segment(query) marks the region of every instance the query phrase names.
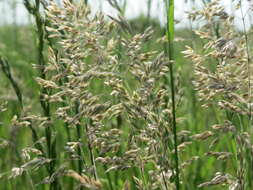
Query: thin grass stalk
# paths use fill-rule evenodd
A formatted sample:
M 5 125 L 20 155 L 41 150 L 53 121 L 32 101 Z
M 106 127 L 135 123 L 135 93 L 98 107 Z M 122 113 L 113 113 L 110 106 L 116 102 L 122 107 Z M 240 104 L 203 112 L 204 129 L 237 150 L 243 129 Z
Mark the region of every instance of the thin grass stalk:
M 79 174 L 81 175 L 83 170 L 83 165 L 85 165 L 85 161 L 86 160 L 82 159 L 81 138 L 82 138 L 81 134 L 81 130 L 82 126 L 79 124 L 77 124 L 76 127 L 76 134 L 78 139 L 76 140 L 81 143 L 80 144 L 77 149 L 77 153 L 79 157 L 77 165 L 77 169 Z M 58 56 L 58 51 L 56 47 L 55 49 L 54 43 L 51 38 L 48 37 L 49 35 L 47 31 L 45 29 L 45 37 L 47 40 L 49 45 L 52 49 L 53 51 L 56 56 L 58 62 L 57 54 Z M 66 122 L 64 125 L 65 130 L 66 130 L 68 142 L 71 142 L 72 140 L 71 134 L 69 128 L 69 126 Z M 69 80 L 65 77 L 59 81 L 60 85 L 64 84 L 63 83 L 68 81 Z M 46 17 L 45 22 L 45 26 L 51 27 L 50 22 Z M 75 114 L 78 114 L 78 107 L 79 103 L 77 102 L 76 101 L 75 108 Z M 66 103 L 64 103 L 67 97 L 63 96 L 64 102 L 62 103 L 63 107 L 66 106 Z M 71 162 L 72 167 L 75 168 L 75 164 L 73 160 Z M 43 4 L 41 5 L 43 5 L 46 10 L 47 8 L 47 6 Z M 87 0 L 83 2 L 86 4 L 88 3 L 88 0 Z M 70 3 L 73 3 L 73 0 L 70 0 Z M 66 66 L 64 63 L 64 68 L 66 68 Z M 83 189 L 82 187 L 81 189 Z
M 23 100 L 21 91 L 17 83 L 14 79 L 11 73 L 11 71 L 10 66 L 8 61 L 1 57 L 0 58 L 0 65 L 3 72 L 6 77 L 7 77 L 11 84 L 14 90 L 18 100 L 21 110 L 23 109 Z
M 95 163 L 94 156 L 90 140 L 89 133 L 89 131 L 88 124 L 89 126 L 93 124 L 92 123 L 91 119 L 87 119 L 87 123 L 85 125 L 86 132 L 87 138 L 88 152 L 89 150 L 90 161 L 94 169 L 94 177 L 96 181 L 98 178 L 97 171 Z
M 83 166 L 82 156 L 81 151 L 81 137 L 82 139 L 81 132 L 81 126 L 82 125 L 78 124 L 76 126 L 76 131 L 78 139 L 79 144 L 80 143 L 78 147 L 77 153 L 79 158 L 78 161 L 78 170 L 80 175 L 82 174 Z M 76 111 L 75 115 L 76 114 L 80 113 L 78 111 L 78 104 L 80 103 L 76 102 L 75 109 L 75 113 Z
M 112 180 L 112 176 L 111 178 L 110 172 L 106 172 L 108 169 L 107 165 L 103 165 L 103 168 L 105 172 L 107 180 L 108 180 L 110 190 L 114 190 Z M 115 180 L 114 181 L 114 185 L 117 186 L 118 185 L 117 181 L 118 177 L 117 179 L 118 176 L 114 178 Z M 96 150 L 96 154 L 99 154 L 99 152 L 100 151 Z M 118 171 L 116 171 L 115 175 L 118 174 Z
M 35 15 L 36 23 L 38 31 L 39 44 L 38 45 L 38 63 L 41 68 L 41 72 L 40 76 L 42 79 L 46 79 L 46 75 L 44 71 L 45 69 L 46 61 L 45 63 L 45 58 L 43 54 L 44 46 L 44 25 L 43 21 L 39 12 L 40 7 L 40 3 L 39 0 L 36 0 L 36 10 Z M 48 157 L 53 160 L 50 164 L 49 169 L 49 173 L 50 177 L 54 172 L 55 164 L 55 142 L 52 141 L 52 131 L 50 126 L 45 127 L 45 132 L 47 143 L 47 145 Z M 42 88 L 41 90 L 40 101 L 45 116 L 50 120 L 50 104 L 44 100 L 43 99 L 43 94 L 47 94 L 48 93 L 46 89 Z M 58 189 L 58 185 L 56 180 L 50 185 L 50 189 L 54 190 Z
M 21 92 L 20 88 L 17 83 L 14 79 L 11 72 L 10 66 L 8 60 L 5 59 L 0 56 L 0 66 L 2 70 L 3 73 L 10 82 L 14 90 L 17 97 L 20 108 L 20 110 L 18 110 L 16 114 L 17 114 L 19 118 L 23 109 L 22 93 Z M 10 140 L 8 141 L 12 142 L 12 148 L 13 154 L 15 151 L 16 156 L 17 157 L 19 162 L 22 160 L 16 145 L 17 145 L 17 133 L 18 129 L 15 125 L 11 127 L 10 136 Z M 13 155 L 12 158 L 12 162 L 15 163 L 15 158 Z
M 40 6 L 40 2 L 37 0 L 36 0 L 35 7 L 32 7 L 29 1 L 26 0 L 25 3 L 27 3 L 26 5 L 27 9 L 31 15 L 32 14 L 35 18 L 36 24 L 38 32 L 38 47 L 37 51 L 38 63 L 40 70 L 40 76 L 42 79 L 46 79 L 46 76 L 44 71 L 45 67 L 45 59 L 43 54 L 44 46 L 44 26 L 43 21 L 39 12 Z M 41 106 L 43 110 L 45 116 L 50 117 L 50 107 L 48 103 L 43 100 L 43 94 L 46 93 L 46 89 L 42 88 L 41 91 L 40 100 Z M 51 136 L 51 131 L 48 127 L 45 129 L 46 139 L 47 139 L 48 155 L 50 158 Z
M 52 39 L 50 37 L 49 39 L 49 34 L 46 29 L 45 31 L 44 29 L 45 34 L 45 38 L 47 41 L 49 46 L 53 51 L 56 56 L 57 63 L 59 61 L 58 58 L 58 51 Z M 69 124 L 65 122 L 64 124 L 64 128 L 66 132 L 67 136 L 67 138 L 68 142 L 72 142 L 72 139 L 69 127 Z M 78 169 L 80 176 L 82 171 L 83 160 L 81 160 L 81 149 L 79 145 L 78 150 L 78 155 L 80 155 L 80 159 L 78 161 Z M 51 27 L 50 22 L 46 16 L 45 18 L 44 25 L 48 27 Z M 64 101 L 62 102 L 62 106 L 64 107 L 68 105 L 65 102 L 67 101 L 67 97 L 65 96 L 62 97 Z M 68 80 L 65 76 L 64 78 L 63 78 L 59 80 L 59 84 L 61 85 Z M 73 160 L 71 160 L 71 164 L 72 168 L 75 168 L 75 161 Z M 76 127 L 79 128 L 78 130 L 77 128 L 78 139 L 80 139 L 82 138 L 78 136 L 80 135 L 80 127 Z M 43 8 L 46 10 L 48 5 L 49 4 L 46 4 L 42 3 Z M 70 184 L 74 185 L 73 184 L 73 180 L 71 177 L 70 182 Z M 66 65 L 62 65 L 65 67 L 66 69 Z M 69 1 L 72 2 L 71 0 Z
M 191 86 L 190 91 L 192 92 L 190 92 L 192 96 L 191 97 L 192 106 L 191 111 L 191 115 L 194 122 L 194 126 L 195 126 L 194 130 L 197 131 L 197 126 L 198 126 L 197 124 L 198 122 L 196 118 L 197 118 L 197 112 L 198 114 L 197 108 L 198 110 L 197 105 L 197 101 L 196 92 L 193 87 L 192 83 L 191 82 Z M 193 30 L 193 24 L 191 19 L 189 19 L 189 31 L 191 35 L 190 34 L 192 40 L 191 41 L 191 46 L 192 48 L 196 48 L 196 43 L 193 42 L 196 42 L 196 37 Z M 190 1 L 189 1 L 190 3 L 186 6 L 193 7 L 194 7 L 195 3 L 196 2 Z M 194 5 L 191 4 L 194 3 Z
M 67 138 L 68 142 L 72 142 L 72 139 L 69 127 L 69 124 L 68 123 L 64 123 L 64 129 L 65 129 L 67 134 Z M 63 98 L 64 102 L 62 104 L 63 107 L 67 106 L 66 102 L 65 104 L 66 98 L 64 95 Z M 59 82 L 61 85 L 63 83 L 61 79 Z M 74 165 L 74 161 L 72 164 Z
M 164 173 L 162 171 L 162 177 L 164 182 L 165 188 L 167 190 L 168 188 L 168 187 L 165 177 Z
M 49 39 L 49 34 L 45 29 L 45 38 L 47 41 L 49 46 L 53 51 L 56 56 L 57 61 L 58 63 L 58 52 L 57 48 L 55 48 L 53 40 L 50 37 Z M 65 122 L 64 127 L 65 129 L 67 134 L 68 142 L 71 142 L 72 140 L 71 134 L 68 126 L 70 126 L 66 123 Z M 46 16 L 45 21 L 45 23 L 44 23 L 46 27 L 51 27 L 50 22 L 47 18 Z M 59 80 L 59 84 L 61 85 L 68 80 L 65 76 L 64 78 Z M 64 100 L 62 104 L 63 107 L 67 106 L 66 105 L 66 103 L 63 103 L 66 101 L 66 97 L 64 96 L 63 95 L 63 100 Z M 42 3 L 43 8 L 46 10 L 48 5 L 49 4 Z M 66 65 L 62 65 L 65 67 L 66 69 Z M 69 1 L 72 2 L 72 0 Z
M 145 176 L 145 172 L 143 166 L 143 165 L 138 169 L 140 169 L 141 177 L 143 182 L 144 188 L 143 186 L 144 190 L 148 190 L 147 180 L 146 180 Z
M 38 59 L 38 63 L 37 63 L 40 69 L 40 78 L 45 79 L 46 79 L 45 67 L 46 63 L 45 58 L 43 52 L 45 44 L 44 43 L 45 32 L 44 31 L 44 21 L 40 13 L 40 0 L 36 0 L 34 7 L 29 0 L 24 0 L 24 4 L 30 14 L 34 16 L 36 24 L 38 36 L 37 53 Z M 50 176 L 54 173 L 56 158 L 56 140 L 52 138 L 52 130 L 50 126 L 45 127 L 45 132 L 47 147 L 47 153 L 49 158 L 53 160 L 50 163 L 48 168 L 48 172 Z M 49 93 L 46 88 L 42 88 L 40 92 L 40 103 L 44 113 L 44 115 L 48 118 L 49 122 L 51 117 L 50 110 L 50 106 L 49 102 L 45 101 L 43 97 L 44 94 L 48 94 Z M 50 183 L 50 190 L 56 190 L 60 188 L 56 179 L 51 185 Z
M 78 161 L 78 165 L 77 168 L 80 175 L 82 174 L 83 166 L 86 163 L 84 162 L 86 161 L 82 160 L 81 145 L 78 147 L 77 153 L 79 157 Z M 58 52 L 57 48 L 55 48 L 54 43 L 50 37 L 49 39 L 49 34 L 45 29 L 45 38 L 48 42 L 48 44 L 51 48 L 56 56 L 58 63 L 58 56 L 57 58 Z M 71 134 L 69 128 L 69 126 L 66 122 L 64 125 L 65 130 L 66 130 L 68 142 L 72 142 L 72 139 Z M 81 126 L 82 125 L 78 124 L 76 126 L 76 131 L 78 139 L 78 142 L 81 142 Z M 68 80 L 65 76 L 64 78 L 63 78 L 59 80 L 59 84 L 61 85 Z M 45 26 L 52 27 L 50 24 L 50 22 L 46 17 L 45 19 Z M 62 105 L 64 108 L 67 104 L 65 102 L 67 98 L 66 96 L 63 96 L 64 103 L 63 101 Z M 75 109 L 76 114 L 78 114 L 78 102 L 76 102 Z M 74 161 L 70 161 L 74 169 L 75 165 Z M 47 5 L 43 4 L 44 9 L 47 9 Z M 64 68 L 66 68 L 66 66 L 67 65 L 63 64 Z M 70 0 L 70 3 L 74 3 L 72 2 L 74 1 Z
M 251 111 L 252 113 L 251 102 L 251 82 L 250 77 L 251 79 L 250 64 L 250 60 L 249 45 L 248 36 L 246 32 L 245 15 L 243 14 L 242 5 L 242 1 L 240 0 L 240 10 L 242 18 L 243 27 L 243 31 L 246 45 L 247 63 L 248 80 L 249 102 L 248 101 L 249 112 L 249 129 L 251 126 L 252 116 Z
M 55 55 L 56 55 L 57 61 L 58 63 L 58 56 L 57 58 L 58 52 L 58 51 L 54 46 L 54 44 L 51 38 L 47 37 L 50 35 L 47 32 L 48 31 L 44 31 L 46 32 L 45 39 L 46 38 L 48 42 L 48 44 L 52 49 Z M 66 121 L 64 124 L 64 128 L 66 132 L 67 136 L 67 138 L 68 142 L 72 142 L 72 138 L 71 133 L 69 127 L 69 125 Z M 82 148 L 78 147 L 78 155 L 80 155 L 80 158 L 78 162 L 79 162 L 78 166 L 79 174 L 81 174 L 82 170 L 82 165 L 84 164 L 81 164 L 82 160 L 81 159 L 81 149 Z M 65 102 L 67 101 L 67 97 L 65 96 L 62 97 L 64 101 L 62 102 L 62 106 L 64 107 L 68 105 Z M 65 76 L 64 78 L 63 78 L 59 80 L 59 84 L 61 85 L 68 80 Z M 79 136 L 81 132 L 80 131 L 80 127 L 77 126 L 77 133 L 78 139 L 81 139 L 81 137 Z M 51 26 L 47 18 L 45 21 L 45 26 Z M 75 164 L 74 160 L 71 160 L 71 164 L 73 168 L 75 168 Z M 73 183 L 73 179 L 71 177 L 70 181 L 71 185 Z M 66 67 L 65 64 L 64 67 Z M 77 110 L 77 107 L 76 108 Z
M 23 109 L 23 100 L 21 90 L 18 84 L 13 77 L 11 71 L 10 65 L 8 61 L 9 60 L 3 59 L 5 58 L 0 57 L 0 64 L 2 71 L 6 77 L 7 77 L 11 84 L 14 90 L 18 100 L 20 108 L 18 115 L 19 117 L 22 113 Z M 10 143 L 11 141 L 13 145 L 12 147 L 14 152 L 15 152 L 16 156 L 17 157 L 19 162 L 22 162 L 21 154 L 20 153 L 15 145 L 17 143 L 16 140 L 16 136 L 15 139 L 10 139 Z M 27 176 L 30 183 L 29 183 L 31 186 L 34 190 L 33 181 L 31 177 L 28 171 Z M 31 124 L 28 126 L 32 129 L 33 129 Z M 41 152 L 44 154 L 43 150 L 40 146 L 41 150 Z M 33 142 L 35 142 L 39 139 L 37 139 Z M 23 176 L 23 177 L 25 181 L 25 176 Z M 35 135 L 37 135 L 36 132 Z M 12 158 L 14 158 L 13 155 Z M 18 129 L 13 129 L 16 130 Z
M 242 5 L 242 0 L 239 1 L 240 5 L 240 11 L 242 19 L 243 27 L 243 31 L 245 40 L 247 59 L 247 65 L 248 83 L 248 90 L 249 96 L 248 105 L 249 111 L 248 126 L 250 133 L 251 136 L 253 131 L 251 126 L 252 120 L 252 113 L 251 96 L 252 92 L 251 91 L 251 80 L 250 63 L 250 54 L 249 45 L 249 41 L 246 29 L 245 19 L 245 15 L 243 14 Z M 250 151 L 246 151 L 247 156 L 249 155 L 248 159 L 246 156 L 246 158 L 248 161 L 249 167 L 248 167 L 249 169 L 247 173 L 248 175 L 248 186 L 252 188 L 252 183 L 253 177 L 252 173 L 253 165 L 252 152 Z
M 38 144 L 39 138 L 39 137 L 37 133 L 37 132 L 32 125 L 31 123 L 29 126 L 29 127 L 32 133 L 33 142 L 36 144 L 34 144 L 35 148 L 36 148 L 41 151 L 43 156 L 45 156 L 46 155 L 41 144 L 39 142 Z
M 44 26 L 43 21 L 39 12 L 40 6 L 40 2 L 37 0 L 36 1 L 36 6 L 35 4 L 34 14 L 36 22 L 36 24 L 38 32 L 38 51 L 37 49 L 38 57 L 38 64 L 40 67 L 40 76 L 42 79 L 46 79 L 46 75 L 44 71 L 45 65 L 45 59 L 43 54 L 44 46 Z M 43 88 L 42 87 L 40 94 L 40 103 L 43 110 L 44 114 L 47 118 L 50 118 L 50 105 L 46 102 L 43 99 L 43 94 L 47 93 L 47 90 Z M 51 151 L 51 141 L 52 132 L 50 127 L 48 125 L 45 129 L 45 133 L 47 145 L 47 149 L 48 157 L 51 158 L 52 158 Z M 53 173 L 53 162 L 51 162 L 49 168 L 49 175 L 51 176 Z M 50 186 L 50 189 L 55 189 L 56 185 L 52 185 L 55 187 L 51 188 L 51 184 Z
M 4 59 L 5 58 L 0 57 L 0 64 L 2 68 L 3 73 L 4 73 L 10 82 L 14 90 L 18 100 L 20 107 L 20 112 L 18 113 L 19 117 L 22 113 L 23 109 L 23 98 L 21 90 L 17 83 L 14 79 L 12 75 L 10 66 L 8 60 Z M 40 143 L 37 143 L 39 139 L 38 135 L 32 124 L 30 124 L 29 127 L 32 133 L 32 137 L 33 139 L 34 145 L 37 149 L 41 151 L 42 155 L 45 156 L 45 152 L 44 152 L 43 148 Z M 21 155 L 15 147 L 15 153 L 20 162 L 21 162 L 22 159 L 20 155 Z M 29 173 L 29 171 L 27 177 L 28 177 L 32 187 L 34 190 L 33 181 Z M 14 144 L 15 144 L 13 140 L 9 140 Z M 29 122 L 31 123 L 31 121 Z
M 110 189 L 113 190 L 114 189 L 113 186 L 111 177 L 108 171 L 106 174 L 106 178 L 107 177 Z M 108 169 L 106 166 L 103 166 L 105 171 Z M 117 181 L 114 182 L 117 183 Z
M 167 51 L 169 60 L 171 63 L 169 66 L 170 72 L 169 70 L 170 86 L 171 91 L 172 111 L 172 122 L 173 132 L 174 148 L 174 152 L 175 172 L 175 181 L 176 189 L 178 190 L 180 189 L 179 172 L 178 149 L 177 144 L 178 146 L 177 139 L 177 130 L 176 121 L 175 94 L 174 78 L 173 67 L 173 63 L 175 59 L 174 50 L 174 25 L 175 27 L 174 20 L 174 0 L 166 0 L 167 18 L 167 33 L 168 45 L 168 49 Z
M 127 4 L 127 0 L 124 0 L 123 2 L 123 6 L 122 4 L 121 8 L 117 1 L 113 0 L 107 0 L 112 7 L 114 7 L 123 18 L 125 17 L 125 15 Z M 116 125 L 119 130 L 122 126 L 122 117 L 120 114 L 116 119 L 117 123 Z M 115 186 L 118 186 L 119 172 L 117 169 L 115 172 L 114 178 L 114 182 Z M 112 183 L 112 181 L 110 173 L 106 173 L 106 176 L 109 182 L 110 189 L 112 190 L 114 189 Z M 121 53 L 118 53 L 122 51 L 122 45 L 121 43 L 118 43 L 117 47 L 118 51 L 117 55 L 120 60 L 122 57 Z M 119 42 L 121 42 L 122 38 L 122 32 L 120 29 L 118 32 L 119 40 Z M 117 156 L 122 153 L 120 149 L 119 152 L 118 151 Z M 104 166 L 105 171 L 107 170 L 107 166 Z

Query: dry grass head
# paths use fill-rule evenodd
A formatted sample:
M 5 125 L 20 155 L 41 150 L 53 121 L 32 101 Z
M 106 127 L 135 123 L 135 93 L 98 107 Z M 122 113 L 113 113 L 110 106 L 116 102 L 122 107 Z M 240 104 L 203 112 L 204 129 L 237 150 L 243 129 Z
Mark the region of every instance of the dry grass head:
M 41 184 L 53 183 L 65 175 L 75 179 L 82 186 L 93 189 L 101 189 L 103 179 L 104 173 L 132 171 L 134 182 L 137 189 L 175 189 L 174 185 L 170 182 L 174 176 L 174 170 L 172 158 L 173 150 L 171 127 L 171 103 L 167 101 L 170 95 L 163 84 L 165 76 L 168 70 L 169 63 L 163 52 L 145 51 L 145 43 L 151 39 L 153 30 L 149 27 L 141 34 L 132 35 L 129 26 L 123 18 L 115 19 L 107 19 L 101 12 L 92 17 L 90 8 L 81 3 L 74 3 L 64 0 L 62 7 L 52 1 L 47 5 L 45 15 L 47 21 L 46 34 L 50 43 L 48 49 L 48 60 L 43 71 L 43 76 L 35 79 L 43 90 L 41 96 L 43 101 L 51 105 L 50 118 L 27 114 L 23 117 L 15 120 L 15 125 L 28 127 L 32 129 L 34 136 L 38 135 L 34 132 L 54 127 L 54 121 L 62 122 L 68 130 L 80 129 L 80 136 L 70 141 L 65 140 L 65 152 L 61 151 L 57 157 L 64 159 L 63 163 L 59 163 L 52 175 L 45 177 Z M 22 155 L 24 164 L 19 167 L 15 167 L 11 173 L 11 177 L 16 177 L 31 171 L 33 167 L 38 168 L 45 165 L 49 170 L 52 162 L 58 162 L 58 160 L 48 159 L 48 155 L 43 151 L 46 145 L 45 138 L 38 136 L 35 144 L 22 150 Z M 78 173 L 71 168 L 72 160 L 81 160 L 84 169 Z M 123 28 L 126 32 L 119 38 L 116 33 Z M 52 142 L 61 134 L 51 133 Z M 122 188 L 130 188 L 126 179 L 121 179 L 127 182 Z M 189 143 L 183 143 L 181 147 L 182 151 Z M 89 152 L 89 156 L 84 155 L 84 151 Z M 132 169 L 138 169 L 137 173 Z M 119 46 L 122 50 L 119 53 Z
M 236 172 L 228 174 L 217 174 L 211 181 L 201 184 L 200 187 L 206 186 L 227 184 L 230 189 L 243 189 L 248 182 L 246 176 L 252 175 L 250 171 L 245 169 L 250 162 L 252 155 L 252 146 L 252 142 L 248 142 L 251 146 L 251 148 L 247 148 L 243 143 L 238 141 L 238 139 L 243 139 L 243 134 L 252 135 L 251 124 L 251 119 L 252 111 L 251 107 L 252 97 L 251 93 L 252 89 L 252 78 L 251 74 L 252 70 L 251 58 L 248 49 L 249 39 L 248 41 L 249 31 L 238 32 L 234 24 L 234 17 L 225 12 L 225 8 L 221 5 L 221 1 L 217 0 L 209 3 L 202 10 L 196 11 L 190 14 L 190 18 L 194 20 L 201 20 L 205 23 L 199 30 L 195 31 L 196 35 L 202 40 L 203 45 L 201 51 L 188 46 L 184 52 L 185 57 L 192 59 L 194 70 L 194 76 L 193 84 L 202 103 L 203 107 L 207 108 L 218 107 L 227 114 L 219 124 L 213 125 L 211 130 L 191 136 L 198 140 L 204 140 L 208 138 L 213 139 L 206 154 L 209 157 L 215 157 L 217 160 L 217 164 L 222 160 L 228 162 L 235 160 L 239 161 L 238 165 L 234 165 Z M 222 137 L 227 137 L 229 141 L 237 143 L 237 148 L 238 152 L 236 155 L 232 149 L 230 149 L 231 152 L 223 151 L 214 151 Z M 245 147 L 250 153 L 245 152 Z M 235 117 L 239 118 L 239 123 Z M 233 171 L 224 171 L 228 173 Z M 236 9 L 240 9 L 239 5 Z M 228 134 L 233 134 L 232 137 Z

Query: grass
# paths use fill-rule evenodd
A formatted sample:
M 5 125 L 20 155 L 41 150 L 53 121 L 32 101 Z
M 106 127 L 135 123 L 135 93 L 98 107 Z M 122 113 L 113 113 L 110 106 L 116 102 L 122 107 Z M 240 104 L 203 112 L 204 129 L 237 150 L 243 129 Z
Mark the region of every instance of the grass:
M 178 149 L 177 136 L 176 116 L 176 108 L 175 95 L 176 97 L 175 91 L 175 87 L 174 76 L 173 65 L 175 60 L 174 56 L 174 30 L 175 26 L 174 19 L 175 21 L 174 14 L 174 0 L 170 0 L 165 2 L 167 11 L 167 30 L 166 34 L 168 42 L 168 48 L 167 52 L 169 57 L 170 65 L 169 70 L 170 68 L 169 76 L 170 74 L 170 88 L 171 92 L 172 110 L 172 122 L 173 132 L 174 148 L 175 156 L 174 154 L 175 166 L 175 179 L 176 189 L 179 190 L 180 188 L 179 169 Z M 169 133 L 165 134 L 168 135 L 168 134 Z
M 142 189 L 146 190 L 171 189 L 235 189 L 252 189 L 252 170 L 251 89 L 251 56 L 252 32 L 245 29 L 241 32 L 233 27 L 233 18 L 228 15 L 217 0 L 190 14 L 193 22 L 206 19 L 206 24 L 195 32 L 188 29 L 174 30 L 174 1 L 165 1 L 165 10 L 168 17 L 167 25 L 163 27 L 149 17 L 142 16 L 127 22 L 122 17 L 114 18 L 114 22 L 99 15 L 92 19 L 88 15 L 89 11 L 84 6 L 72 4 L 66 1 L 63 7 L 53 5 L 47 10 L 46 15 L 41 14 L 40 2 L 25 1 L 27 8 L 35 19 L 34 25 L 20 26 L 4 26 L 0 28 L 1 81 L 0 114 L 0 162 L 1 178 L 0 189 L 98 189 L 113 190 Z M 153 26 L 153 34 L 146 26 Z M 117 2 L 110 1 L 117 8 Z M 239 10 L 244 13 L 242 7 L 238 6 Z M 152 1 L 147 1 L 149 7 Z

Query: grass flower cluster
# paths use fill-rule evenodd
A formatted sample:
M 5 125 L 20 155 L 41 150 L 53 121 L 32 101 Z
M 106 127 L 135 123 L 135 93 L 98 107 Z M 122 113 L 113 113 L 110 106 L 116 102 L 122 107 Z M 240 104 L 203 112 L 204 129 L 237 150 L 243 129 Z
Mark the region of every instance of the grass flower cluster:
M 203 48 L 199 51 L 188 46 L 184 53 L 186 57 L 191 59 L 194 64 L 194 79 L 193 83 L 203 107 L 206 108 L 217 108 L 222 110 L 223 116 L 218 118 L 216 124 L 210 126 L 210 130 L 203 133 L 205 137 L 204 139 L 208 138 L 212 139 L 206 155 L 214 157 L 220 162 L 227 162 L 223 171 L 219 171 L 211 181 L 199 185 L 200 187 L 205 186 L 224 184 L 229 185 L 229 189 L 252 189 L 252 107 L 251 103 L 252 99 L 252 76 L 251 59 L 249 46 L 250 40 L 248 39 L 250 34 L 245 31 L 239 32 L 234 28 L 234 17 L 228 14 L 218 0 L 208 3 L 203 10 L 194 12 L 189 15 L 192 20 L 205 20 L 206 24 L 199 30 L 195 31 L 196 35 L 203 40 Z M 220 146 L 221 138 L 226 138 L 226 145 Z M 242 9 L 241 5 L 241 1 L 238 1 L 236 6 L 238 10 Z M 222 20 L 222 25 L 218 25 L 217 20 Z
M 175 188 L 171 181 L 175 175 L 173 157 L 172 116 L 168 91 L 164 83 L 170 64 L 163 52 L 147 51 L 144 48 L 145 43 L 152 38 L 152 31 L 149 27 L 144 33 L 133 35 L 127 26 L 127 22 L 120 18 L 108 22 L 101 13 L 91 16 L 89 8 L 82 2 L 78 4 L 65 0 L 62 7 L 51 1 L 46 7 L 45 34 L 48 40 L 48 61 L 40 61 L 41 75 L 35 79 L 40 86 L 40 99 L 42 108 L 44 112 L 42 115 L 30 115 L 28 111 L 12 121 L 19 127 L 30 127 L 33 133 L 33 146 L 22 148 L 22 166 L 12 168 L 10 177 L 14 178 L 26 174 L 33 178 L 33 170 L 42 170 L 45 165 L 47 175 L 40 181 L 31 183 L 37 185 L 49 184 L 50 189 L 59 189 L 72 183 L 78 188 L 99 189 L 170 189 Z M 119 38 L 115 34 L 121 30 L 126 28 L 126 32 Z M 76 182 L 62 179 L 65 175 L 74 178 Z M 64 128 L 66 136 L 59 133 L 59 127 Z M 57 141 L 60 137 L 64 139 L 60 146 Z M 118 51 L 118 46 L 122 46 L 122 52 Z M 62 123 L 62 125 L 56 127 L 56 123 Z M 39 21 L 39 26 L 44 22 Z M 37 47 L 41 47 L 41 41 Z M 60 150 L 64 147 L 65 151 Z

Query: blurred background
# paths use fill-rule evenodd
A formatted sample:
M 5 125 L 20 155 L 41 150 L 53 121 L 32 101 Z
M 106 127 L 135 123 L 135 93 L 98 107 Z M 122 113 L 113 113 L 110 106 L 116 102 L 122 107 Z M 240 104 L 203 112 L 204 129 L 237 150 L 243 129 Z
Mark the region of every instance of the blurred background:
M 164 24 L 166 20 L 164 9 L 164 0 L 118 0 L 118 3 L 124 8 L 124 12 L 125 16 L 129 19 L 133 19 L 141 16 L 157 20 L 160 24 Z M 31 19 L 23 4 L 23 0 L 0 0 L 0 25 L 13 24 L 17 24 L 21 25 L 28 24 L 31 20 Z M 187 13 L 193 9 L 200 8 L 203 4 L 212 1 L 210 0 L 177 0 L 175 3 L 175 17 L 178 22 L 177 28 L 189 27 L 189 21 L 187 18 Z M 105 13 L 114 16 L 118 13 L 111 7 L 107 0 L 91 0 L 87 3 L 92 7 L 92 11 L 96 12 L 100 10 Z M 221 0 L 222 4 L 226 6 L 226 11 L 233 15 L 237 18 L 235 22 L 238 27 L 241 27 L 241 21 L 240 13 L 234 9 L 236 7 L 232 4 L 236 4 L 237 1 L 233 0 Z M 251 1 L 243 1 L 243 10 L 247 10 L 247 9 Z M 246 17 L 247 26 L 251 25 L 250 24 L 250 19 Z M 61 0 L 56 0 L 59 4 Z
M 152 16 L 150 17 L 155 18 L 161 22 L 164 22 L 163 5 L 163 1 L 161 0 L 124 0 L 118 0 L 119 4 L 125 7 L 125 13 L 126 17 L 131 19 L 137 17 L 141 15 Z M 20 24 L 25 24 L 29 22 L 29 18 L 28 14 L 23 5 L 23 0 L 1 0 L 0 3 L 1 17 L 0 24 L 10 24 L 16 22 Z M 89 4 L 92 8 L 93 12 L 100 10 L 106 13 L 111 15 L 117 13 L 110 5 L 107 0 L 89 0 Z M 183 19 L 182 14 L 179 14 L 187 11 L 187 6 L 182 6 L 185 0 L 179 0 L 176 4 L 176 9 L 179 10 L 177 15 L 179 19 Z M 56 0 L 56 1 L 60 3 L 60 0 Z

